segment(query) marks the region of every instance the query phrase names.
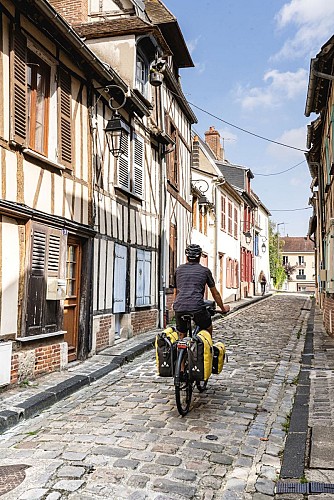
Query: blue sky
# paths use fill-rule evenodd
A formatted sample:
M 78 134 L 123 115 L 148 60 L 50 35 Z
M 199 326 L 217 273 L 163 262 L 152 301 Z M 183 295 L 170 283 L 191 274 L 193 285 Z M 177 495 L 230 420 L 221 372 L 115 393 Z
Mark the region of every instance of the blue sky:
M 334 0 L 328 0 L 250 0 L 164 0 L 165 4 L 177 18 L 196 67 L 181 70 L 183 90 L 189 102 L 232 124 L 269 139 L 302 149 L 306 149 L 306 127 L 316 116 L 304 117 L 310 61 L 319 52 L 321 47 L 334 33 Z M 295 210 L 308 207 L 311 179 L 303 152 L 273 144 L 247 134 L 193 107 L 198 119 L 195 129 L 204 139 L 204 132 L 212 125 L 220 132 L 224 145 L 226 158 L 232 163 L 243 165 L 251 169 L 255 176 L 252 183 L 253 188 L 265 205 L 271 211 L 273 221 L 286 224 L 278 226 L 282 235 L 306 236 L 311 210 Z M 302 161 L 300 165 L 283 174 L 272 175 L 295 166 Z

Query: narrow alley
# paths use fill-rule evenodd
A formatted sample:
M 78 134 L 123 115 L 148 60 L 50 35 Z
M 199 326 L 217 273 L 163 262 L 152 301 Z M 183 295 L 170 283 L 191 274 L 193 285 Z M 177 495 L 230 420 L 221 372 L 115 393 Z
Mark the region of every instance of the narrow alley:
M 56 500 L 62 498 L 89 500 L 96 499 L 199 499 L 208 500 L 247 499 L 260 500 L 274 496 L 275 482 L 279 476 L 289 417 L 293 406 L 311 301 L 306 295 L 273 295 L 215 322 L 214 337 L 225 339 L 229 360 L 221 374 L 210 378 L 208 390 L 201 395 L 195 390 L 192 411 L 183 419 L 176 410 L 172 380 L 159 378 L 156 374 L 154 349 L 149 351 L 98 381 L 84 388 L 31 419 L 24 421 L 2 435 L 1 446 L 2 465 L 11 465 L 12 474 L 6 482 L 12 481 L 16 488 L 4 494 L 2 499 L 41 499 Z M 26 479 L 22 482 L 22 465 L 26 465 L 25 474 Z M 15 475 L 16 466 L 20 480 Z

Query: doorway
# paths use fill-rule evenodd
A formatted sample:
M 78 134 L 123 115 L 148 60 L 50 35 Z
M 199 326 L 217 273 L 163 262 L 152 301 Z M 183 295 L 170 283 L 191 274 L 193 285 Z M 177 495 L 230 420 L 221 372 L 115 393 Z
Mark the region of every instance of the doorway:
M 64 339 L 68 345 L 68 361 L 70 362 L 77 359 L 78 347 L 79 314 L 80 300 L 80 288 L 82 249 L 82 245 L 81 240 L 69 235 L 67 243 L 66 268 L 66 298 L 64 302 L 64 326 L 65 334 Z

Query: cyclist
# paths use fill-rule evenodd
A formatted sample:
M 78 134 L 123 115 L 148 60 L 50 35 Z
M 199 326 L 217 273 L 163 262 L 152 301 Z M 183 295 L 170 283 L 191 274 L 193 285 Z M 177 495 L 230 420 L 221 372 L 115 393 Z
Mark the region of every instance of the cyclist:
M 181 317 L 186 314 L 193 314 L 194 322 L 202 329 L 206 329 L 212 336 L 212 322 L 210 314 L 206 309 L 204 299 L 205 287 L 207 284 L 214 299 L 222 313 L 227 313 L 230 309 L 229 305 L 224 306 L 221 296 L 215 285 L 211 270 L 199 263 L 202 252 L 201 246 L 194 244 L 189 244 L 185 251 L 187 262 L 181 265 L 176 269 L 175 276 L 174 304 L 173 307 L 175 312 L 176 328 L 179 334 L 181 340 L 187 333 L 187 323 Z

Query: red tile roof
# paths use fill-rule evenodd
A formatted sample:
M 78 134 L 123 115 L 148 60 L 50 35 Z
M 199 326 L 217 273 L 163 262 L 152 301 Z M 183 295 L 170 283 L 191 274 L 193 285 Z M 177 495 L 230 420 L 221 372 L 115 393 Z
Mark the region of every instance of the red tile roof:
M 290 237 L 280 237 L 280 241 L 283 242 L 282 247 L 282 252 L 285 253 L 294 252 L 307 253 L 305 252 L 314 253 L 314 243 L 309 238 L 305 237 Z

